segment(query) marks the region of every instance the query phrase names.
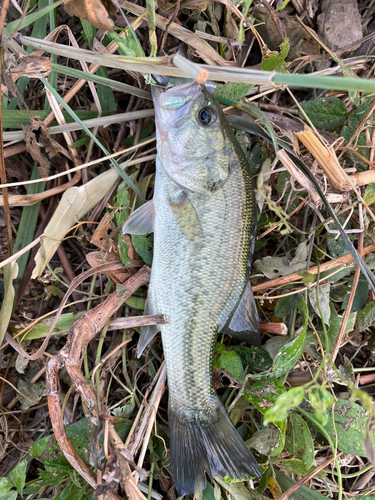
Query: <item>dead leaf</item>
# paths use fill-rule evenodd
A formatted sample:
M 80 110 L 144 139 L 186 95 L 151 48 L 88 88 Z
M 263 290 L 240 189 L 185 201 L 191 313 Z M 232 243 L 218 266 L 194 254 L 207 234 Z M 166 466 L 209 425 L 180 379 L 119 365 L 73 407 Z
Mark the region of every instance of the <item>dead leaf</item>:
M 111 252 L 116 251 L 117 244 L 113 239 L 115 235 L 117 235 L 118 231 L 115 225 L 112 221 L 114 214 L 112 213 L 106 213 L 101 220 L 90 240 L 90 242 L 105 252 Z
M 236 23 L 232 16 L 232 13 L 229 7 L 225 7 L 225 19 L 223 28 L 225 36 L 232 39 L 237 40 L 239 31 Z
M 41 122 L 35 118 L 31 118 L 31 122 L 30 126 L 24 127 L 23 126 L 26 137 L 26 148 L 32 157 L 38 164 L 37 168 L 40 176 L 43 178 L 49 175 L 51 163 L 50 162 L 60 151 L 59 145 L 50 136 L 48 128 Z
M 37 382 L 33 384 L 30 384 L 20 378 L 17 383 L 17 387 L 21 394 L 18 394 L 18 398 L 21 404 L 21 410 L 26 410 L 31 407 L 39 403 L 42 397 L 46 395 L 46 387 L 44 382 Z
M 113 7 L 109 1 L 105 2 L 106 6 L 104 6 L 102 1 L 98 0 L 63 0 L 65 10 L 72 16 L 76 16 L 86 20 L 101 31 L 113 31 L 114 27 L 114 22 L 110 19 L 108 11 L 112 14 L 113 13 Z

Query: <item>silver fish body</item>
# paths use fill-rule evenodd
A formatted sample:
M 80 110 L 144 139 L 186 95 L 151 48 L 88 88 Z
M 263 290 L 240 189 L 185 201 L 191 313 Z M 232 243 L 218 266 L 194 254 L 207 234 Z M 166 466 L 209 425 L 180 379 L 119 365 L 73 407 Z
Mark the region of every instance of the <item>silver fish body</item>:
M 255 233 L 255 212 L 252 180 L 246 160 L 236 139 L 217 102 L 204 86 L 188 83 L 165 91 L 153 90 L 156 115 L 158 156 L 153 200 L 136 211 L 124 227 L 124 232 L 135 233 L 154 231 L 154 256 L 146 310 L 151 314 L 164 314 L 168 322 L 160 326 L 169 384 L 169 423 L 171 446 L 171 464 L 176 487 L 180 495 L 200 492 L 205 486 L 205 472 L 211 477 L 219 474 L 241 480 L 262 475 L 259 466 L 235 429 L 215 392 L 212 379 L 215 344 L 218 332 L 225 332 L 254 344 L 259 341 L 258 318 L 248 278 Z M 145 327 L 141 335 L 139 352 L 141 352 L 157 330 Z

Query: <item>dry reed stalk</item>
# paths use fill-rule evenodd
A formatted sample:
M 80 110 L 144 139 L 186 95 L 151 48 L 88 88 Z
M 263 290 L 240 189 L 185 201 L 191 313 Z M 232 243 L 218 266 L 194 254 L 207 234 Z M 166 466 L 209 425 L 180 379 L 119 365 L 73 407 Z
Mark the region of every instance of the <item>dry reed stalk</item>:
M 252 286 L 253 292 L 256 292 L 288 284 L 294 281 L 301 280 L 302 276 L 297 273 L 292 273 L 292 274 L 272 280 L 267 281 L 258 285 Z M 320 265 L 320 273 L 327 270 L 337 268 L 337 272 L 344 268 L 348 264 L 354 260 L 354 259 L 351 253 L 348 253 L 336 259 L 333 259 L 327 262 Z M 375 251 L 375 243 L 367 246 L 363 249 L 362 256 L 366 255 L 371 252 Z M 318 274 L 318 268 L 319 267 L 315 266 L 307 270 L 309 273 L 314 275 Z
M 177 53 L 173 57 L 172 61 L 175 66 L 182 70 L 187 74 L 195 81 L 199 84 L 204 84 L 209 77 L 209 71 L 195 64 L 189 60 Z
M 305 126 L 304 131 L 295 133 L 296 137 L 300 140 L 318 162 L 334 188 L 340 191 L 352 191 L 354 187 L 361 187 L 375 182 L 375 172 L 370 165 L 370 170 L 358 173 L 348 176 L 341 166 L 332 147 L 328 147 L 320 141 L 320 140 L 309 127 Z M 287 166 L 283 157 L 279 151 L 278 155 L 286 168 L 290 171 L 289 167 Z M 298 171 L 299 175 L 303 174 Z
M 340 165 L 335 153 L 331 147 L 327 147 L 314 133 L 309 127 L 305 126 L 304 131 L 295 133 L 296 136 L 308 150 L 312 155 L 316 159 L 334 188 L 342 192 L 353 190 L 347 175 Z
M 375 183 L 375 171 L 374 167 L 370 167 L 370 170 L 365 171 L 354 174 L 350 176 L 350 180 L 353 182 L 354 186 L 359 187 L 367 185 L 371 183 Z

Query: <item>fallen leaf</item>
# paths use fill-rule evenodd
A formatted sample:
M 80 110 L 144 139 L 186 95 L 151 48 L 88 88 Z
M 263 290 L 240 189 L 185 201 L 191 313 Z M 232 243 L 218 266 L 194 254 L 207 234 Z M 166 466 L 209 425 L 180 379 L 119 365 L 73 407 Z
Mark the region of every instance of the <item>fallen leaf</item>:
M 114 27 L 114 22 L 110 19 L 108 11 L 111 5 L 114 6 L 109 2 L 105 2 L 105 7 L 102 1 L 98 0 L 63 0 L 65 10 L 72 16 L 76 16 L 86 20 L 101 31 L 113 31 Z M 110 9 L 110 13 L 114 13 L 118 10 L 114 11 Z

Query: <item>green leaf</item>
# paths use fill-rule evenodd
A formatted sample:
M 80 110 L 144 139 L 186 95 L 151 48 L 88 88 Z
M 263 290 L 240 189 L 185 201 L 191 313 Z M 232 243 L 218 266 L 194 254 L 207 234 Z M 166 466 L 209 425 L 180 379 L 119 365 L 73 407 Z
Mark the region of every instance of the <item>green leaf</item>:
M 153 249 L 152 251 L 153 243 L 153 235 L 132 235 L 131 237 L 134 248 L 137 253 L 142 259 L 145 263 L 151 265 L 153 258 Z
M 14 281 L 17 277 L 18 273 L 18 266 L 17 262 L 10 262 L 3 267 L 3 276 L 4 294 L 3 299 L 0 310 L 0 345 L 2 342 L 8 327 L 9 321 L 11 317 L 12 313 L 15 295 L 14 285 Z
M 329 252 L 330 255 L 334 258 L 336 258 L 343 255 L 347 253 L 347 247 L 344 241 L 340 238 L 337 239 L 333 238 L 328 238 L 327 240 L 327 244 Z M 346 229 L 350 229 L 349 223 L 348 225 L 347 223 L 346 228 Z M 341 220 L 339 221 L 342 223 L 345 221 Z
M 0 477 L 0 495 L 4 495 L 5 494 L 9 491 L 9 489 L 13 487 L 13 485 L 10 480 L 6 477 L 2 477 L 1 479 Z
M 342 324 L 342 318 L 340 318 L 332 302 L 330 302 L 330 322 L 329 329 L 327 333 L 330 353 L 331 353 L 333 349 Z M 323 345 L 325 341 L 323 333 L 319 332 L 319 336 Z
M 361 311 L 365 306 L 367 302 L 368 298 L 369 289 L 367 281 L 364 277 L 361 276 L 358 282 L 351 309 L 350 313 Z M 346 309 L 348 304 L 349 298 L 349 293 L 342 304 L 342 309 Z M 348 279 L 348 292 L 352 288 L 353 278 Z
M 58 447 L 55 440 L 52 436 L 47 436 L 45 437 L 37 440 L 30 446 L 29 451 L 30 455 L 33 457 L 37 457 L 41 455 L 45 452 L 47 451 L 47 452 L 51 453 L 56 450 L 58 450 Z
M 35 204 L 30 206 L 25 206 L 22 211 L 22 215 L 18 227 L 16 240 L 13 249 L 13 255 L 24 248 L 32 242 L 36 225 L 39 215 L 41 201 Z M 25 253 L 17 259 L 18 267 L 19 265 L 18 277 L 17 275 L 18 281 L 15 285 L 15 292 L 17 297 L 22 278 L 30 255 L 30 251 Z M 30 184 L 26 194 L 31 195 L 43 192 L 46 183 L 43 181 L 36 184 Z M 39 179 L 40 177 L 36 166 L 34 166 L 31 177 L 31 180 Z
M 363 331 L 370 326 L 371 326 L 375 319 L 375 301 L 370 301 L 358 314 L 356 320 L 356 328 L 361 331 Z
M 266 497 L 254 490 L 247 489 L 242 482 L 230 482 L 228 478 L 223 478 L 222 476 L 216 475 L 215 480 L 219 485 L 227 491 L 234 500 L 270 500 Z
M 300 294 L 294 294 L 292 295 L 288 295 L 285 297 L 280 297 L 277 301 L 276 306 L 274 311 L 274 315 L 278 318 L 283 320 L 283 321 L 287 320 L 292 312 L 294 307 L 297 306 L 301 299 Z
M 22 461 L 18 463 L 16 467 L 10 472 L 9 477 L 9 478 L 17 489 L 18 492 L 21 496 L 25 485 L 26 475 L 27 462 L 26 460 L 22 460 Z
M 321 387 L 314 387 L 307 390 L 309 399 L 310 402 L 315 411 L 315 415 L 324 426 L 328 420 L 327 409 L 333 405 L 334 401 L 332 394 L 325 389 Z
M 309 428 L 305 420 L 297 413 L 291 412 L 289 415 L 286 437 L 285 446 L 288 451 L 291 455 L 294 455 L 299 458 L 308 470 L 312 466 L 314 459 L 314 445 Z
M 348 124 L 355 129 L 356 129 L 362 120 L 363 120 L 367 113 L 370 109 L 372 105 L 372 103 L 367 103 L 352 110 L 350 113 L 348 117 Z
M 16 500 L 18 495 L 17 491 L 13 490 L 11 490 L 9 491 L 3 495 L 0 496 L 0 500 Z
M 98 98 L 100 102 L 103 113 L 108 113 L 117 111 L 117 106 L 116 101 L 114 97 L 112 89 L 107 85 L 102 85 L 98 84 L 97 87 Z M 109 82 L 108 74 L 106 68 L 102 67 L 98 69 L 99 76 L 108 80 Z
M 277 379 L 272 379 L 270 380 L 262 380 L 253 384 L 250 388 L 249 391 L 245 391 L 244 396 L 249 403 L 253 404 L 258 411 L 263 414 L 270 408 L 274 405 L 279 395 L 286 392 L 284 385 Z
M 244 368 L 248 367 L 250 372 L 257 371 L 264 371 L 270 369 L 272 365 L 272 360 L 267 352 L 257 347 L 232 346 L 231 349 L 238 354 L 243 364 Z
M 288 411 L 292 408 L 298 407 L 304 398 L 305 392 L 304 387 L 295 387 L 286 392 L 282 394 L 278 397 L 274 406 L 266 411 L 264 415 L 264 424 L 271 422 L 275 423 L 285 421 L 288 415 Z
M 269 51 L 266 46 L 264 50 L 262 56 L 262 61 L 260 66 L 261 70 L 267 71 L 271 71 L 286 72 L 289 64 L 285 62 L 285 60 L 289 52 L 290 47 L 288 37 L 279 45 L 280 53 Z
M 375 203 L 375 183 L 371 183 L 373 184 L 368 184 L 365 189 L 365 191 L 363 195 L 363 198 L 366 204 L 369 205 Z
M 128 306 L 138 310 L 144 310 L 145 306 L 146 299 L 142 297 L 139 297 L 135 295 L 133 295 L 130 297 L 125 302 L 127 306 L 128 304 Z
M 270 424 L 265 427 L 255 432 L 252 436 L 246 443 L 248 448 L 253 448 L 259 453 L 266 456 L 270 455 L 275 449 L 279 447 L 279 442 L 280 432 L 279 428 L 272 424 Z
M 220 354 L 214 358 L 214 367 L 217 371 L 224 370 L 234 379 L 239 381 L 243 381 L 244 373 L 241 360 L 239 356 L 235 351 L 229 350 L 224 346 L 220 343 L 216 343 L 215 350 Z
M 297 458 L 291 458 L 293 459 L 278 460 L 276 463 L 277 465 L 282 471 L 300 475 L 302 476 L 305 475 L 315 468 L 313 467 L 307 467 L 306 463 L 304 461 Z
M 284 345 L 274 359 L 272 368 L 268 372 L 264 372 L 260 374 L 255 374 L 250 377 L 255 380 L 260 380 L 264 378 L 277 378 L 291 369 L 296 363 L 302 354 L 305 342 L 308 319 L 308 313 L 307 306 L 304 300 L 302 298 L 297 306 L 301 314 L 303 327 L 303 328 L 299 335 L 293 340 Z
M 369 150 L 367 146 L 366 137 L 366 132 L 361 132 L 357 138 L 356 136 L 355 142 L 356 148 L 359 153 L 366 158 L 368 158 Z M 356 127 L 345 125 L 341 131 L 341 135 L 345 140 L 344 145 L 348 144 L 351 138 L 356 131 Z M 356 154 L 347 152 L 352 160 L 358 162 L 359 158 Z
M 358 455 L 362 457 L 366 457 L 364 446 L 364 442 L 366 435 L 366 428 L 369 421 L 369 416 L 365 411 L 363 407 L 350 401 L 338 399 L 334 407 L 333 416 L 332 420 L 332 409 L 330 412 L 331 414 L 324 428 L 334 443 L 337 435 L 337 448 L 345 453 Z M 374 447 L 375 439 L 374 429 L 370 429 L 370 437 Z
M 330 322 L 331 309 L 330 308 L 330 289 L 331 285 L 329 283 L 318 287 L 318 301 L 317 298 L 316 287 L 313 287 L 308 293 L 309 301 L 314 311 L 319 318 L 324 321 L 325 324 L 329 326 Z M 322 319 L 320 316 L 320 310 L 322 314 Z
M 130 205 L 128 189 L 123 181 L 118 188 L 116 198 L 114 205 L 115 207 L 119 207 L 121 208 L 115 211 L 115 223 L 118 228 L 121 228 L 124 223 L 128 218 L 130 214 Z M 126 269 L 129 265 L 131 260 L 128 254 L 129 246 L 124 237 L 121 230 L 119 231 L 118 240 L 118 247 L 121 261 Z
M 342 283 L 344 284 L 339 284 L 331 287 L 330 296 L 330 297 L 332 301 L 342 303 L 348 293 L 348 289 L 346 284 Z
M 345 104 L 338 98 L 334 97 L 327 97 L 301 103 L 302 108 L 315 127 L 325 130 L 333 130 L 344 124 L 348 114 Z M 304 119 L 302 113 L 300 113 L 300 118 Z
M 205 489 L 203 490 L 202 495 L 202 499 L 200 500 L 223 500 L 221 495 L 221 491 L 219 488 L 218 492 L 218 496 L 216 498 L 214 487 L 208 482 Z M 214 486 L 217 488 L 217 485 Z
M 280 6 L 275 9 L 275 12 L 277 12 L 282 10 L 287 6 L 290 1 L 291 0 L 284 0 Z
M 52 335 L 56 335 L 66 333 L 70 330 L 71 326 L 85 313 L 83 311 L 78 313 L 70 313 L 62 314 L 54 327 Z M 54 320 L 54 316 L 52 316 L 39 322 L 36 326 L 29 330 L 25 337 L 21 337 L 25 340 L 33 340 L 39 338 L 45 337 L 48 333 L 52 322 Z
M 214 91 L 214 95 L 217 99 L 221 99 L 233 101 L 238 101 L 243 97 L 247 95 L 254 86 L 253 84 L 245 84 L 230 82 L 231 83 L 217 85 Z
M 128 34 L 125 30 L 125 38 L 120 37 L 116 32 L 107 32 L 107 36 L 117 43 L 120 54 L 125 56 L 140 57 L 144 57 L 145 55 L 140 43 L 134 31 L 132 29 L 132 33 Z
M 90 22 L 80 17 L 80 21 L 83 29 L 83 36 L 87 44 L 90 48 L 91 50 L 93 47 L 93 43 L 96 32 L 97 33 L 98 29 L 93 26 Z

